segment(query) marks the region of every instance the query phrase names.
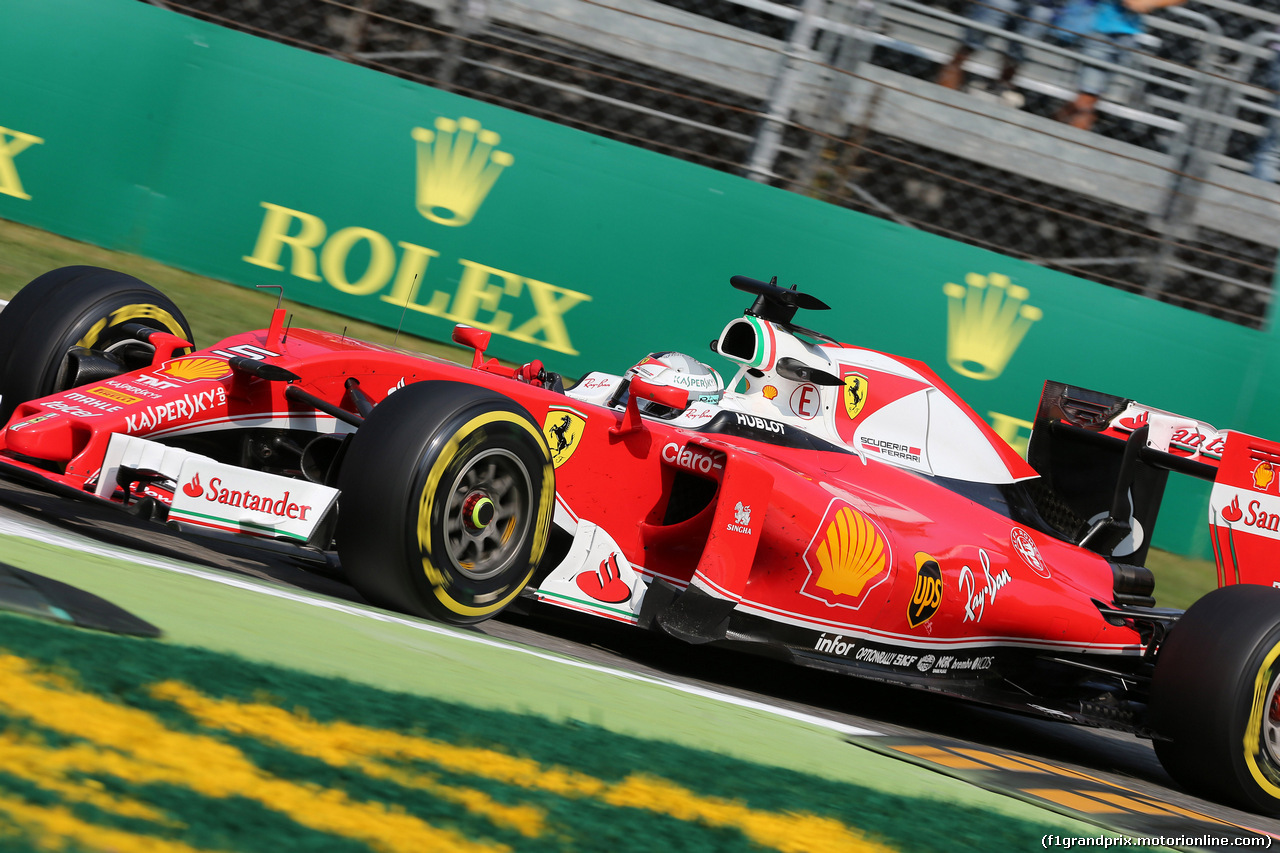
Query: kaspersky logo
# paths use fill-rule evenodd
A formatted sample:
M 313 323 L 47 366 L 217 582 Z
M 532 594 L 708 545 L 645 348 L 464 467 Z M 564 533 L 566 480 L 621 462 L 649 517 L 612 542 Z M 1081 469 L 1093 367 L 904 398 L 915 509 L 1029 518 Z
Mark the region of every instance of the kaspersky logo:
M 948 321 L 947 362 L 957 372 L 972 379 L 991 380 L 1000 376 L 1032 325 L 1044 316 L 1040 308 L 1027 304 L 1030 293 L 1025 287 L 1012 284 L 1007 276 L 997 273 L 986 276 L 975 273 L 965 275 L 965 287 L 948 281 L 942 289 L 948 299 Z
M 457 120 L 441 117 L 436 119 L 433 130 L 415 126 L 411 133 L 417 144 L 417 175 L 416 206 L 420 213 L 430 221 L 446 226 L 461 227 L 470 222 L 504 169 L 512 165 L 514 158 L 507 152 L 496 150 L 501 138 L 496 132 L 483 129 L 478 121 L 464 117 Z

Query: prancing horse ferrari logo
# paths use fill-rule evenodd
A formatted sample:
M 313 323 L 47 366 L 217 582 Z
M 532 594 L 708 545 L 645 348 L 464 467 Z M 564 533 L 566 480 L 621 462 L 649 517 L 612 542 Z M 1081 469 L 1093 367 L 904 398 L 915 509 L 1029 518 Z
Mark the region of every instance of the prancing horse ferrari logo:
M 582 435 L 586 420 L 584 416 L 576 411 L 563 407 L 554 407 L 548 412 L 543 425 L 543 434 L 547 441 L 554 467 L 558 468 L 570 459 L 575 450 Z
M 858 373 L 849 373 L 843 377 L 844 381 L 843 396 L 846 411 L 850 419 L 856 419 L 861 411 L 866 401 L 869 383 L 866 377 Z

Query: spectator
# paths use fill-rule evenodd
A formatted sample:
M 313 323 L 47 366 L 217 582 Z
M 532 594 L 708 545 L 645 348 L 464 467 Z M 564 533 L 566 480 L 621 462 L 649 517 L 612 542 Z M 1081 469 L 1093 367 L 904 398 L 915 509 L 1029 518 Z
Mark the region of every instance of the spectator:
M 1280 116 L 1268 116 L 1266 122 L 1266 130 L 1254 153 L 1251 172 L 1251 176 L 1270 182 L 1275 182 L 1280 175 Z M 1266 69 L 1263 85 L 1273 93 L 1272 109 L 1280 109 L 1280 29 L 1278 27 L 1268 45 L 1274 51 Z
M 1182 4 L 1186 0 L 1071 0 L 1063 11 L 1062 27 L 1085 36 L 1080 51 L 1082 58 L 1076 99 L 1059 110 L 1057 118 L 1083 130 L 1091 130 L 1096 120 L 1096 104 L 1111 83 L 1114 72 L 1091 64 L 1089 59 L 1121 65 L 1126 63 L 1139 35 L 1144 31 L 1142 15 L 1160 8 Z
M 1005 30 L 1015 29 L 1018 34 L 1033 39 L 1042 39 L 1054 14 L 1058 0 L 979 0 L 970 4 L 967 16 L 977 23 Z M 990 33 L 969 26 L 964 32 L 963 41 L 951 59 L 940 70 L 936 81 L 942 86 L 958 90 L 964 87 L 965 79 L 963 66 L 973 53 L 985 46 Z M 1007 102 L 1020 107 L 1023 101 L 1022 96 L 1013 87 L 1013 81 L 1019 66 L 1025 58 L 1025 46 L 1019 41 L 1006 39 L 1001 72 L 993 86 L 993 91 Z

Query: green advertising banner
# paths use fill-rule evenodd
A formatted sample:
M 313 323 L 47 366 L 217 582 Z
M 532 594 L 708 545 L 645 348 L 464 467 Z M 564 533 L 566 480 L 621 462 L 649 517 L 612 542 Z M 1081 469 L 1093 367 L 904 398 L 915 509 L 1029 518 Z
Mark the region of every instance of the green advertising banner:
M 749 298 L 727 286 L 734 273 L 796 285 L 834 306 L 799 322 L 851 343 L 918 358 L 929 364 L 1016 446 L 1024 444 L 1043 380 L 1054 379 L 1126 396 L 1224 427 L 1274 434 L 1276 406 L 1262 382 L 1280 353 L 1274 337 L 729 175 L 128 0 L 7 0 L 0 16 L 0 216 L 244 285 L 282 285 L 287 298 L 391 326 L 443 340 L 459 322 L 493 331 L 492 354 L 517 362 L 538 358 L 569 377 L 595 370 L 620 372 L 652 350 L 680 349 L 729 371 L 707 345 L 747 305 Z M 1183 553 L 1208 554 L 1203 484 L 1172 482 L 1156 544 Z

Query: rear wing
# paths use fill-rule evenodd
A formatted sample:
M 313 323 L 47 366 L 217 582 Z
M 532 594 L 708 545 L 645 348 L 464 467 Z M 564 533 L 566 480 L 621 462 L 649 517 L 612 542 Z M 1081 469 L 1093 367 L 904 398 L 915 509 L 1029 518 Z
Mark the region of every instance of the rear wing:
M 1135 565 L 1143 566 L 1169 472 L 1187 474 L 1213 483 L 1208 515 L 1219 586 L 1239 583 L 1280 584 L 1280 443 L 1233 431 L 1218 430 L 1210 424 L 1119 397 L 1055 382 L 1045 383 L 1028 448 L 1028 461 L 1054 493 L 1080 521 L 1078 543 L 1103 555 Z

